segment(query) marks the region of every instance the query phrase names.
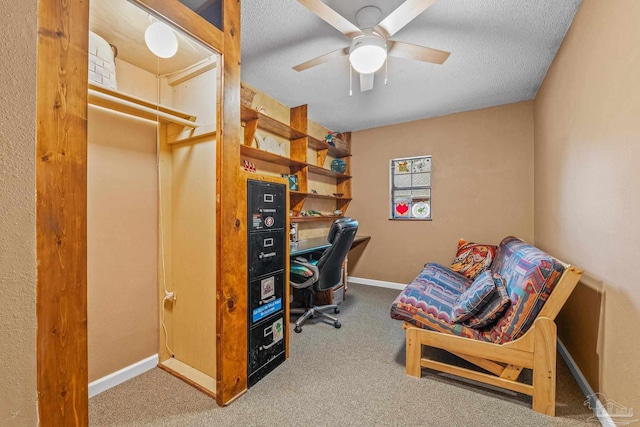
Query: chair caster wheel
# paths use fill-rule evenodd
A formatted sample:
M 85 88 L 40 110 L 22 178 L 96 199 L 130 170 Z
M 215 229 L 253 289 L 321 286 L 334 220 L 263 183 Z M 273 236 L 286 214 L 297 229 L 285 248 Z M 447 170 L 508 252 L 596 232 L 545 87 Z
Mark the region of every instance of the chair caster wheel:
M 335 312 L 336 314 L 340 313 L 340 312 L 339 308 L 335 308 L 334 310 L 334 314 Z
M 335 322 L 334 323 L 334 327 L 337 329 L 341 328 L 341 323 L 337 321 Z
M 302 331 L 301 327 L 297 326 L 294 329 L 294 330 L 296 333 L 300 333 Z

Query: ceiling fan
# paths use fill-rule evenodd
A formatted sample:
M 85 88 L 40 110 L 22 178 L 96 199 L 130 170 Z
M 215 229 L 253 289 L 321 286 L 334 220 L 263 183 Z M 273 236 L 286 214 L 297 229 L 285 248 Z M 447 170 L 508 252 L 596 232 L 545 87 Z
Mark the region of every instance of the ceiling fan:
M 292 68 L 299 72 L 340 57 L 348 56 L 351 65 L 360 75 L 360 91 L 372 90 L 374 80 L 374 73 L 382 67 L 387 59 L 387 55 L 437 64 L 443 64 L 449 56 L 449 52 L 388 39 L 401 29 L 433 4 L 436 0 L 407 0 L 380 22 L 381 14 L 380 9 L 374 6 L 367 6 L 359 10 L 356 15 L 357 26 L 352 23 L 327 5 L 321 0 L 298 0 L 298 2 L 322 19 L 351 39 L 351 46 L 328 53 L 295 66 Z

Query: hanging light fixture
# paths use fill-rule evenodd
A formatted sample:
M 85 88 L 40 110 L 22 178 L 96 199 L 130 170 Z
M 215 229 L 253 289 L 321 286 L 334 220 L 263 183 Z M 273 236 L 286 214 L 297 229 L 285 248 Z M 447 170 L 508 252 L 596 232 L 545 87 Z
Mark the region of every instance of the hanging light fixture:
M 147 46 L 152 53 L 161 58 L 171 58 L 177 53 L 178 47 L 178 40 L 172 28 L 160 21 L 155 21 L 145 30 L 145 41 Z
M 364 74 L 370 74 L 380 69 L 385 62 L 387 57 L 387 53 L 386 40 L 374 31 L 370 31 L 365 30 L 365 34 L 361 36 L 354 38 L 351 45 L 349 56 L 349 60 L 353 68 L 358 72 Z

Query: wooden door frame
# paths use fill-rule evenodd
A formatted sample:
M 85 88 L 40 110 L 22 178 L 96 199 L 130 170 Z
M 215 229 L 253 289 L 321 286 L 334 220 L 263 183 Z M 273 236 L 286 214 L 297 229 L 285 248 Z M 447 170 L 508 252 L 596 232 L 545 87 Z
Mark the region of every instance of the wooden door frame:
M 87 79 L 89 15 L 89 0 L 39 0 L 38 5 L 37 77 L 36 90 L 36 246 L 37 261 L 36 306 L 37 325 L 36 344 L 36 366 L 39 420 L 42 426 L 88 426 L 87 271 Z M 246 389 L 246 240 L 237 238 L 247 230 L 243 218 L 244 200 L 238 200 L 236 191 L 241 190 L 240 154 L 240 0 L 224 1 L 224 31 L 219 30 L 176 0 L 129 0 L 163 17 L 221 54 L 222 77 L 218 93 L 217 224 L 217 334 L 217 404 L 226 405 Z

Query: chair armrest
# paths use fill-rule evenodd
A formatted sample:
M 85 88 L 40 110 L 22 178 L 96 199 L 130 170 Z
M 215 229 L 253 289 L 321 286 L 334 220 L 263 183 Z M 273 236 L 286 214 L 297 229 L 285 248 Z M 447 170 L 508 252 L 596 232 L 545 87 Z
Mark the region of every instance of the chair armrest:
M 290 280 L 290 285 L 297 289 L 301 289 L 306 288 L 310 286 L 318 280 L 319 276 L 319 271 L 318 267 L 314 265 L 307 262 L 301 262 L 296 259 L 290 261 L 292 264 L 296 264 L 304 266 L 310 269 L 313 274 L 305 281 L 301 283 L 296 283 Z

